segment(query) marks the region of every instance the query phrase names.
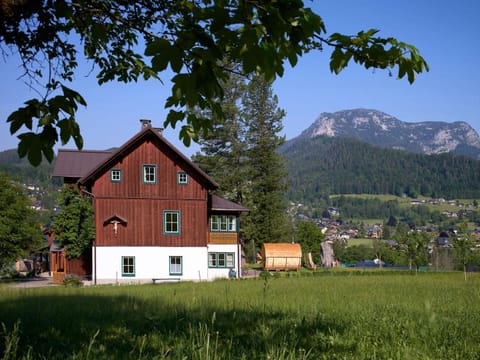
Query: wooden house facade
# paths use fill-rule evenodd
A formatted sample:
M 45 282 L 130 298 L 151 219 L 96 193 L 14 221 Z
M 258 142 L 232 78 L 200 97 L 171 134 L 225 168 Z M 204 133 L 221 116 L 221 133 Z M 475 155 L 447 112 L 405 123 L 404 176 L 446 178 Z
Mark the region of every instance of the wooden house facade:
M 91 276 L 94 283 L 108 283 L 180 280 L 208 280 L 240 273 L 240 247 L 238 239 L 238 217 L 246 208 L 211 194 L 219 185 L 166 140 L 158 129 L 153 128 L 148 121 L 142 121 L 142 130 L 117 150 L 110 152 L 59 151 L 53 175 L 63 177 L 66 183 L 75 183 L 83 194 L 91 198 L 94 209 L 96 236 L 92 249 L 92 261 Z

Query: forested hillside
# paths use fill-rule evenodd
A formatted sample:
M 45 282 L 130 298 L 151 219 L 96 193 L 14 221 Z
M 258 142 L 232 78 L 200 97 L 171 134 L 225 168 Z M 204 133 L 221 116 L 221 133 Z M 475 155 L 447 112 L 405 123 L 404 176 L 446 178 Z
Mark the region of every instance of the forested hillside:
M 35 184 L 41 186 L 46 186 L 52 184 L 52 180 L 51 176 L 53 168 L 53 162 L 49 163 L 45 160 L 37 167 L 32 166 L 25 158 L 21 159 L 18 155 L 16 149 L 9 150 L 0 152 L 0 171 L 2 171 L 11 178 L 19 182 L 29 184 Z
M 300 202 L 314 202 L 319 198 L 331 194 L 386 194 L 416 196 L 421 195 L 433 197 L 458 198 L 480 198 L 480 162 L 464 156 L 455 156 L 450 154 L 428 155 L 409 153 L 404 151 L 383 149 L 353 139 L 321 137 L 300 139 L 286 143 L 279 151 L 286 157 L 290 183 L 289 199 Z
M 30 164 L 25 158 L 20 159 L 15 149 L 0 152 L 0 171 L 6 174 L 10 178 L 23 185 L 26 193 L 28 194 L 35 208 L 49 211 L 53 210 L 57 198 L 58 190 L 62 185 L 62 179 L 58 178 L 52 178 L 53 162 L 49 163 L 44 160 L 39 166 L 35 167 Z M 46 212 L 42 211 L 37 214 L 43 215 L 47 218 Z

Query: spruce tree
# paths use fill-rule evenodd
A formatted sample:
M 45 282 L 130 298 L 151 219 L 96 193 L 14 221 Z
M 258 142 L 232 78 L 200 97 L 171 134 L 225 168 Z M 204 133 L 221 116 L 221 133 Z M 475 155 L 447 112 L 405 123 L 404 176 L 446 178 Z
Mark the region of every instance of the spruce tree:
M 197 152 L 191 159 L 217 181 L 219 185 L 218 194 L 230 200 L 242 204 L 245 185 L 243 164 L 246 145 L 244 133 L 244 125 L 240 116 L 241 99 L 245 88 L 245 78 L 237 73 L 234 65 L 227 64 L 231 69 L 230 77 L 222 83 L 224 94 L 224 100 L 222 104 L 222 110 L 226 118 L 219 118 L 213 117 L 211 120 L 212 126 L 211 130 L 198 140 L 201 147 L 201 152 Z
M 287 177 L 286 165 L 281 155 L 275 151 L 285 142 L 284 137 L 279 135 L 283 127 L 282 122 L 285 112 L 278 108 L 278 99 L 273 93 L 271 84 L 259 77 L 255 77 L 249 83 L 242 101 L 242 116 L 246 125 L 246 141 L 248 145 L 247 160 L 249 190 L 247 200 L 244 204 L 250 208 L 250 213 L 244 226 L 246 238 L 250 241 L 254 241 L 257 247 L 266 242 L 290 242 L 292 237 L 292 224 L 287 220 L 286 211 L 285 195 L 288 185 L 286 181 Z M 254 246 L 247 246 L 248 250 Z

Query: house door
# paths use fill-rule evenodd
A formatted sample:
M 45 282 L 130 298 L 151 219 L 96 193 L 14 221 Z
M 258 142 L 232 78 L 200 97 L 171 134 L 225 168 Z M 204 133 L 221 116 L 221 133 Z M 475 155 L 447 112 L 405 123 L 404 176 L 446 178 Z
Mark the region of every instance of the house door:
M 63 251 L 55 251 L 51 252 L 51 262 L 52 278 L 52 282 L 55 284 L 63 284 L 64 278 L 65 280 L 66 270 L 66 262 L 65 251 L 61 250 Z

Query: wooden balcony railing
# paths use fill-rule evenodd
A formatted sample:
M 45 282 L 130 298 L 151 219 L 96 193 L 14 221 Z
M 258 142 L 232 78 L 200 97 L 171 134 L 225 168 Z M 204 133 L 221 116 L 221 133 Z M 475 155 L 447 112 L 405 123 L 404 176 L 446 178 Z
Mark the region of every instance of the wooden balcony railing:
M 236 233 L 232 233 L 224 232 L 226 233 L 220 232 L 210 232 L 209 235 L 209 243 L 212 244 L 237 244 L 238 238 L 238 234 Z

